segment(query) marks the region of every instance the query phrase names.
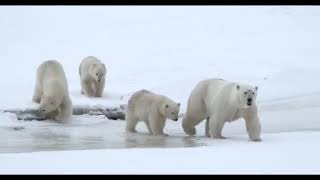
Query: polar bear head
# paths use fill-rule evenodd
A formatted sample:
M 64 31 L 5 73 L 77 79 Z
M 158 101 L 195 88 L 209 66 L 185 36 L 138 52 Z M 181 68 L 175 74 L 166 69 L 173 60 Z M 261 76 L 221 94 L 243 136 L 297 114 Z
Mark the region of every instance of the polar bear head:
M 105 78 L 106 72 L 106 68 L 104 64 L 92 64 L 92 66 L 90 70 L 90 73 L 93 78 L 94 76 L 94 78 L 98 83 L 103 81 Z
M 238 84 L 236 85 L 237 91 L 237 95 L 239 98 L 239 102 L 241 107 L 244 108 L 249 108 L 256 104 L 256 100 L 258 87 L 256 86 L 252 86 L 244 84 Z
M 58 99 L 53 97 L 43 97 L 41 100 L 40 104 L 40 108 L 39 109 L 40 113 L 44 115 L 54 111 L 57 110 L 61 103 L 59 102 L 62 102 Z
M 167 98 L 161 108 L 162 110 L 162 115 L 166 117 L 167 118 L 171 119 L 175 121 L 178 121 L 178 117 L 180 108 L 180 103 L 176 103 L 168 99 Z

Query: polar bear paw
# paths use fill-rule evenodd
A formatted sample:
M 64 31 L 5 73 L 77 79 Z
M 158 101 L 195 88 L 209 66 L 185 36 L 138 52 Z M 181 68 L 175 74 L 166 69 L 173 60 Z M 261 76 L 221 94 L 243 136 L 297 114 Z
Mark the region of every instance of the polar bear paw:
M 155 134 L 155 136 L 162 137 L 168 137 L 169 135 L 165 133 L 161 134 Z
M 218 139 L 227 139 L 227 138 L 221 135 L 213 135 L 215 136 L 211 136 L 211 138 Z
M 251 140 L 251 141 L 258 142 L 262 141 L 262 139 L 260 138 L 254 138 L 252 139 Z
M 127 133 L 137 133 L 137 131 L 135 130 L 127 130 Z

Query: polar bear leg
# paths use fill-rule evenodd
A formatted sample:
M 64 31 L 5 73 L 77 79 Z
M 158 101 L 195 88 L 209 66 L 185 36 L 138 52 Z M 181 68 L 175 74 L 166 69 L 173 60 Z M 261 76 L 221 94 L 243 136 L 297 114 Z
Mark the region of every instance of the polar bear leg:
M 144 121 L 145 123 L 149 133 L 152 134 L 152 132 L 149 121 L 147 120 Z
M 158 136 L 168 136 L 168 135 L 163 133 L 164 123 L 165 119 L 162 119 L 154 115 L 151 115 L 149 118 L 150 127 L 153 135 Z
M 193 135 L 192 136 L 196 134 L 196 129 L 194 124 L 190 122 L 192 122 L 192 120 L 191 120 L 186 117 L 184 118 L 183 118 L 182 122 L 182 126 L 185 133 L 189 135 Z
M 161 121 L 161 126 L 163 132 L 166 122 L 166 120 L 162 120 L 164 121 Z M 166 136 L 168 136 L 168 134 L 162 133 Z
M 58 114 L 56 118 L 56 120 L 63 122 L 65 122 L 72 116 L 73 112 L 72 103 L 70 99 L 69 98 L 65 100 L 64 100 L 58 110 Z
M 125 114 L 126 118 L 126 132 L 133 133 L 137 133 L 136 129 L 135 129 L 138 122 L 138 119 L 135 117 L 134 116 L 132 112 L 131 111 L 127 111 L 126 116 Z
M 252 117 L 245 117 L 246 127 L 249 137 L 251 141 L 261 141 L 260 135 L 261 131 L 261 126 L 259 120 L 259 119 L 256 115 Z
M 196 117 L 191 115 L 191 116 L 186 115 L 183 120 L 182 122 L 182 126 L 186 134 L 190 135 L 194 135 L 196 134 L 196 130 L 195 126 L 202 122 L 205 117 L 203 113 L 198 113 L 200 112 L 194 114 L 198 117 Z
M 102 82 L 96 85 L 96 95 L 95 93 L 96 97 L 102 97 L 103 95 L 104 88 L 105 84 L 105 80 L 102 81 Z
M 138 120 L 136 119 L 131 119 L 127 121 L 126 130 L 127 132 L 132 133 L 137 133 L 136 129 L 135 129 L 138 122 Z
M 34 93 L 32 100 L 32 101 L 36 103 L 40 103 L 41 101 L 41 96 L 42 92 L 41 89 L 38 84 L 35 86 Z
M 224 126 L 225 122 L 223 119 L 215 117 L 216 116 L 212 116 L 209 121 L 209 133 L 211 138 L 220 139 L 227 139 L 223 136 L 222 135 L 222 130 Z
M 95 90 L 92 85 L 93 84 L 87 81 L 81 81 L 81 85 L 82 89 L 86 95 L 90 96 L 94 96 L 95 94 Z
M 205 135 L 206 137 L 210 137 L 209 130 L 209 122 L 210 118 L 209 116 L 206 120 L 205 129 Z
M 194 135 L 196 134 L 196 130 L 195 126 L 202 122 L 207 116 L 206 109 L 204 102 L 197 96 L 195 96 L 191 94 L 190 97 L 188 105 L 186 114 L 182 122 L 182 126 L 183 128 L 185 133 L 189 135 Z

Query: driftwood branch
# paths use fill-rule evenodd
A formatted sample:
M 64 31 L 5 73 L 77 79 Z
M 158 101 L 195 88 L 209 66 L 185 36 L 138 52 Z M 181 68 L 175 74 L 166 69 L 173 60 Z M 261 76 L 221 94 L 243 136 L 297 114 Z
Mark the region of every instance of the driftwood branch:
M 125 113 L 126 105 L 121 105 L 121 106 L 114 108 L 110 108 L 95 106 L 96 107 L 82 106 L 74 106 L 73 113 L 73 115 L 81 115 L 85 114 L 94 115 L 103 115 L 112 120 L 116 120 L 120 119 L 121 120 L 125 120 Z M 37 120 L 39 121 L 46 120 L 46 118 L 42 117 L 37 109 L 28 109 L 22 110 L 16 109 L 12 109 L 10 110 L 3 110 L 3 112 L 7 112 L 16 114 L 18 120 Z

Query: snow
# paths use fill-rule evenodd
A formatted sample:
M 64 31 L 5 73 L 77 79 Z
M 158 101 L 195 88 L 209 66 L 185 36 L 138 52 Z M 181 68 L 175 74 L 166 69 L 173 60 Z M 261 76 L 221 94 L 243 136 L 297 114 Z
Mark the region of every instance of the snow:
M 2 64 L 0 68 L 1 94 L 0 110 L 15 109 L 37 108 L 37 104 L 31 102 L 35 77 L 35 70 L 42 61 L 49 59 L 57 59 L 62 63 L 67 76 L 71 97 L 74 105 L 115 107 L 126 103 L 132 93 L 141 89 L 147 89 L 165 95 L 182 104 L 181 115 L 185 112 L 187 100 L 192 89 L 198 81 L 208 78 L 217 77 L 233 81 L 245 82 L 259 86 L 258 99 L 259 113 L 262 126 L 262 142 L 257 143 L 248 141 L 243 120 L 225 125 L 224 135 L 229 139 L 223 140 L 214 140 L 204 137 L 204 122 L 197 127 L 198 133 L 194 138 L 186 136 L 181 127 L 181 119 L 177 122 L 169 121 L 165 129 L 170 136 L 166 138 L 148 136 L 143 123 L 138 125 L 139 134 L 133 135 L 124 133 L 125 122 L 108 120 L 104 117 L 86 115 L 74 116 L 69 124 L 61 124 L 51 121 L 18 121 L 15 115 L 8 113 L 0 113 L 0 173 L 180 173 L 320 173 L 319 152 L 320 147 L 318 143 L 320 124 L 318 116 L 320 112 L 320 85 L 315 78 L 320 76 L 319 50 L 320 44 L 319 7 L 305 6 L 255 6 L 251 7 L 241 6 L 163 6 L 159 7 L 151 6 L 118 7 L 114 6 L 61 6 L 57 7 L 39 6 L 2 6 L 0 10 L 0 57 Z M 103 98 L 89 98 L 80 94 L 78 66 L 82 59 L 88 55 L 93 55 L 104 61 L 107 67 L 106 91 Z

